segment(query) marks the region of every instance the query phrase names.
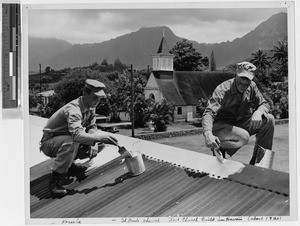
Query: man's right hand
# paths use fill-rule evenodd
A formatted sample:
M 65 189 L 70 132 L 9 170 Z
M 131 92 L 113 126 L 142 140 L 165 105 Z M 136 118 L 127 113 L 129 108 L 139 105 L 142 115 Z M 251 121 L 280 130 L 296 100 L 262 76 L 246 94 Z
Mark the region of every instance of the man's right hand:
M 103 135 L 98 135 L 96 139 L 97 142 L 108 144 L 114 145 L 118 145 L 118 141 L 117 139 L 113 137 L 108 135 L 105 135 L 101 134 Z
M 204 134 L 206 146 L 211 149 L 219 149 L 220 147 L 220 141 L 218 137 L 214 136 L 212 132 L 210 131 L 206 131 Z

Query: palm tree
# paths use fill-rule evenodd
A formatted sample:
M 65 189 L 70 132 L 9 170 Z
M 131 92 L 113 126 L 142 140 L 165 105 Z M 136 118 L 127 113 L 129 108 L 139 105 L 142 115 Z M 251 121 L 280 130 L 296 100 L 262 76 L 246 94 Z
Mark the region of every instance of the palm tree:
M 279 75 L 285 76 L 285 78 L 288 74 L 288 44 L 286 40 L 281 41 L 283 42 L 278 42 L 278 46 L 274 46 L 274 49 L 270 51 L 274 52 L 274 54 L 272 58 L 273 60 L 272 62 L 278 61 L 278 65 L 276 69 Z
M 263 72 L 268 69 L 271 65 L 267 56 L 263 51 L 259 49 L 258 51 L 251 54 L 251 55 L 255 57 L 249 61 L 254 64 L 257 68 L 258 71 L 262 73 Z
M 174 120 L 174 109 L 175 107 L 173 103 L 168 101 L 165 99 L 164 99 L 160 102 L 155 102 L 151 108 L 148 114 L 150 115 L 150 119 L 153 121 L 154 125 L 154 132 L 159 132 L 166 131 L 167 127 L 167 124 Z

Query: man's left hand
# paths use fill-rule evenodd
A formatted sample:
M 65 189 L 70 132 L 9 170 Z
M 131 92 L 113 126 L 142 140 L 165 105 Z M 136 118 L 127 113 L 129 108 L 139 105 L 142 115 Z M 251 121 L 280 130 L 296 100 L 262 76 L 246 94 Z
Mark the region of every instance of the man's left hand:
M 259 127 L 262 121 L 262 112 L 259 110 L 257 110 L 253 113 L 252 118 L 252 123 L 255 128 Z

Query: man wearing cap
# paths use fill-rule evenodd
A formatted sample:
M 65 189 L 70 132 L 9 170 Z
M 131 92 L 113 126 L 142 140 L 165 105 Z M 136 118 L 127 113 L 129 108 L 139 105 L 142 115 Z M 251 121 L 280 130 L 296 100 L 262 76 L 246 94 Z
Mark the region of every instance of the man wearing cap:
M 274 129 L 275 124 L 273 115 L 269 114 L 269 105 L 253 81 L 254 75 L 256 68 L 254 65 L 248 62 L 242 62 L 237 64 L 238 68 L 236 77 L 226 81 L 217 86 L 209 100 L 208 105 L 203 114 L 202 121 L 203 129 L 206 145 L 208 147 L 213 151 L 214 155 L 218 154 L 223 156 L 224 159 L 226 153 L 231 156 L 241 147 L 246 144 L 247 144 L 250 136 L 256 134 L 256 141 L 252 157 L 249 164 L 255 165 L 258 148 L 263 148 L 271 150 L 273 141 Z
M 62 175 L 68 172 L 71 175 L 75 175 L 85 169 L 74 164 L 73 162 L 78 152 L 79 146 L 82 145 L 93 146 L 97 142 L 109 144 L 115 144 L 116 139 L 97 130 L 97 127 L 95 123 L 95 110 L 101 98 L 105 98 L 106 96 L 104 91 L 105 85 L 97 80 L 87 79 L 83 91 L 83 95 L 63 106 L 50 117 L 43 130 L 43 134 L 40 145 L 40 150 L 47 156 L 54 158 L 51 177 L 49 185 L 49 190 L 52 195 L 63 195 L 67 193 L 67 191 L 64 187 L 60 185 L 60 179 Z

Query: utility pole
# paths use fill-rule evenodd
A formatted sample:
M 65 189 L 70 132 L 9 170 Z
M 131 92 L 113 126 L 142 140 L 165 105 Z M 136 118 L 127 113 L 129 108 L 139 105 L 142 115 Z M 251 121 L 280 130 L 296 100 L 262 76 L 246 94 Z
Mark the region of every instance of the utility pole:
M 42 88 L 41 75 L 41 64 L 39 64 L 40 80 L 40 94 L 42 92 Z
M 132 137 L 134 137 L 134 88 L 133 73 L 133 67 L 132 63 L 130 68 L 131 74 L 131 115 L 132 131 Z

